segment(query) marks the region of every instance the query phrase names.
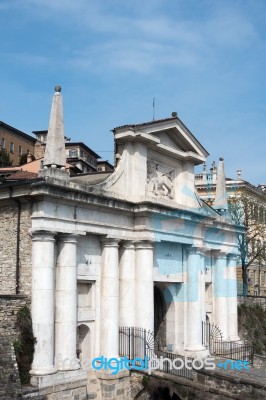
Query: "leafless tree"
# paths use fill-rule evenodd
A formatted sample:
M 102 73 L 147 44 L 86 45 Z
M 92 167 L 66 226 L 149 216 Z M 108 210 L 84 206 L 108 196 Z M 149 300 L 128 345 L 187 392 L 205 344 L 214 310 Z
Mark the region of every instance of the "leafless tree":
M 248 294 L 248 267 L 255 264 L 258 268 L 260 274 L 260 268 L 266 261 L 266 207 L 258 202 L 256 203 L 253 196 L 252 197 L 248 194 L 238 191 L 236 195 L 230 202 L 230 211 L 233 219 L 236 224 L 240 224 L 245 226 L 247 232 L 238 235 L 238 241 L 239 253 L 241 261 L 243 284 L 243 294 L 244 296 Z M 260 276 L 259 281 L 260 283 Z

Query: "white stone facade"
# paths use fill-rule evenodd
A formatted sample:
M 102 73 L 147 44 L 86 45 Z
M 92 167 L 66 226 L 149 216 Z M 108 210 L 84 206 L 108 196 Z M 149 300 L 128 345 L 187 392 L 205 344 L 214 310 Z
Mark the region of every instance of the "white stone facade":
M 199 199 L 194 188 L 194 166 L 203 162 L 208 155 L 206 151 L 177 117 L 140 125 L 120 127 L 114 130 L 118 163 L 113 174 L 94 185 L 95 174 L 69 178 L 65 172 L 56 168 L 47 168 L 41 171 L 39 180 L 27 185 L 27 189 L 14 188 L 12 196 L 28 196 L 33 204 L 31 219 L 32 253 L 32 314 L 33 328 L 37 341 L 31 373 L 33 377 L 46 377 L 46 382 L 53 382 L 55 376 L 64 372 L 64 377 L 84 374 L 76 360 L 77 354 L 82 362 L 102 355 L 108 358 L 119 356 L 119 326 L 133 326 L 155 331 L 155 335 L 161 335 L 161 347 L 179 354 L 196 355 L 207 355 L 206 349 L 202 346 L 202 323 L 208 319 L 219 326 L 225 339 L 234 340 L 238 338 L 237 323 L 236 280 L 235 255 L 237 251 L 235 226 Z M 164 315 L 160 317 L 159 295 Z M 61 165 L 51 158 L 50 164 Z

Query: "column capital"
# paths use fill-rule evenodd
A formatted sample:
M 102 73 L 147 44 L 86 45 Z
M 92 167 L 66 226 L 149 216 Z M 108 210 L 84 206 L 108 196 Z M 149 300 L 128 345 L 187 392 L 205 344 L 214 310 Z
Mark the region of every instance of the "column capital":
M 104 237 L 106 238 L 101 238 L 100 240 L 102 247 L 111 247 L 118 248 L 119 246 L 120 239 L 114 238 L 108 238 Z
M 220 259 L 226 259 L 228 254 L 228 253 L 222 250 L 212 250 L 212 254 L 213 254 L 215 258 Z
M 188 255 L 196 254 L 200 255 L 204 255 L 204 248 L 199 246 L 188 245 L 190 246 L 186 247 L 186 251 Z
M 211 249 L 210 248 L 202 247 L 201 250 L 202 254 L 206 256 L 211 255 Z
M 58 234 L 58 241 L 66 243 L 76 243 L 77 241 L 78 235 L 71 233 L 62 233 Z
M 154 242 L 147 240 L 138 240 L 140 241 L 135 241 L 135 246 L 136 250 L 145 249 L 153 249 L 154 247 Z
M 55 238 L 56 232 L 41 230 L 32 230 L 31 229 L 30 234 L 32 238 L 32 241 L 39 241 L 54 242 L 55 240 Z
M 126 240 L 121 242 L 121 247 L 127 249 L 135 249 L 135 244 L 134 240 Z
M 238 256 L 238 254 L 234 253 L 229 253 L 227 254 L 228 260 L 237 260 Z

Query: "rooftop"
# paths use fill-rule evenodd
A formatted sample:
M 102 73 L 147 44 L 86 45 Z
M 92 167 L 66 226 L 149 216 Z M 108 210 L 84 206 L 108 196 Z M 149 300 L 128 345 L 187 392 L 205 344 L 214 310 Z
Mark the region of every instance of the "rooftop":
M 24 132 L 21 131 L 7 124 L 2 121 L 0 121 L 0 127 L 2 126 L 4 128 L 24 138 L 25 139 L 29 140 L 29 141 L 33 142 L 33 145 L 36 141 L 36 139 L 29 135 Z

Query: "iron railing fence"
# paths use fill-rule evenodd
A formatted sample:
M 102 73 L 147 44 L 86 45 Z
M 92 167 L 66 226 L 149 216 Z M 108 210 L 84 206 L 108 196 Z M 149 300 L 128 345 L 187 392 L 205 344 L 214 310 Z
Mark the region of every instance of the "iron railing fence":
M 235 360 L 247 361 L 251 364 L 253 364 L 253 360 L 254 350 L 253 345 L 246 341 L 241 340 L 235 341 L 227 341 L 223 340 L 223 335 L 219 328 L 215 325 L 208 322 L 202 322 L 202 343 L 205 348 L 209 350 L 210 354 L 216 357 L 220 357 Z
M 172 353 L 159 351 L 156 351 L 156 353 L 157 357 L 161 358 L 161 357 L 165 360 L 160 364 L 158 369 L 162 372 L 164 372 L 173 375 L 182 377 L 191 380 L 193 379 L 193 370 L 192 366 L 193 358 Z M 171 362 L 167 361 L 170 360 Z
M 129 360 L 133 360 L 135 358 L 139 358 L 144 359 L 146 355 L 150 358 L 154 358 L 155 350 L 158 350 L 158 344 L 154 337 L 153 333 L 145 329 L 136 327 L 119 327 L 119 348 L 120 356 L 126 356 Z
M 250 343 L 246 343 L 240 340 L 241 341 L 233 341 L 235 342 L 225 341 L 213 340 L 212 345 L 212 355 L 216 357 L 220 357 L 228 359 L 235 360 L 247 361 L 251 364 L 253 364 L 253 359 L 254 351 L 253 347 Z
M 193 358 L 167 352 L 161 351 L 159 349 L 158 343 L 154 336 L 153 332 L 147 331 L 146 329 L 135 327 L 119 327 L 119 356 L 122 357 L 126 356 L 130 361 L 137 358 L 144 360 L 146 356 L 150 360 L 155 359 L 151 362 L 153 368 L 162 372 L 192 380 L 193 378 L 193 371 L 192 366 Z M 138 362 L 134 361 L 135 365 L 138 365 Z M 159 361 L 155 361 L 156 358 Z

